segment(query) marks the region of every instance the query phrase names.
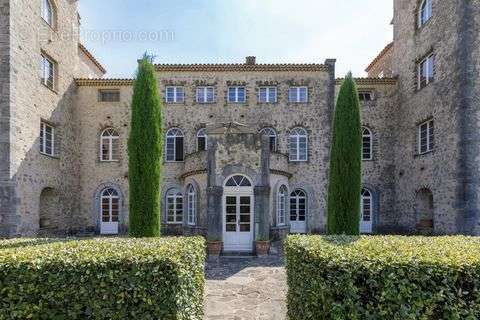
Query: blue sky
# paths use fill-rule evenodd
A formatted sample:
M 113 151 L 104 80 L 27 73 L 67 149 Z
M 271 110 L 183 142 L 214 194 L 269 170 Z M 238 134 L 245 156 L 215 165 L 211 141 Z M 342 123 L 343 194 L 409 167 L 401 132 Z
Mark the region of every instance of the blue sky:
M 134 74 L 137 59 L 146 51 L 155 55 L 157 63 L 210 63 L 243 62 L 246 55 L 255 55 L 258 63 L 281 63 L 285 62 L 304 63 L 323 63 L 326 58 L 337 58 L 337 76 L 342 76 L 351 69 L 356 76 L 365 76 L 364 68 L 392 38 L 392 28 L 390 24 L 393 12 L 393 0 L 199 0 L 177 0 L 173 1 L 155 0 L 80 0 L 79 4 L 82 21 L 82 37 L 85 44 L 108 70 L 108 77 L 130 77 Z

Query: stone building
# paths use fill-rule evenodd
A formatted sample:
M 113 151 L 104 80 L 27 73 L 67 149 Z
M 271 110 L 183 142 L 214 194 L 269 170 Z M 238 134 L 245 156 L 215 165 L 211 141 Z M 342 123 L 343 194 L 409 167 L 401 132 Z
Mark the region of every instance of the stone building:
M 245 63 L 227 64 L 156 64 L 158 84 L 163 101 L 165 137 L 162 190 L 162 229 L 165 234 L 202 234 L 213 240 L 222 240 L 226 251 L 250 251 L 254 240 L 281 239 L 288 233 L 321 233 L 325 231 L 331 122 L 335 99 L 341 80 L 335 78 L 335 59 L 327 59 L 324 64 L 258 64 L 254 57 L 247 57 Z M 59 234 L 124 234 L 128 227 L 128 165 L 127 144 L 133 79 L 104 79 L 105 70 L 80 42 L 77 2 L 69 0 L 0 0 L 0 206 L 0 236 Z M 394 38 L 367 68 L 368 78 L 356 78 L 362 110 L 363 134 L 363 183 L 360 226 L 363 233 L 480 234 L 479 155 L 480 55 L 480 3 L 476 1 L 434 0 L 394 0 Z

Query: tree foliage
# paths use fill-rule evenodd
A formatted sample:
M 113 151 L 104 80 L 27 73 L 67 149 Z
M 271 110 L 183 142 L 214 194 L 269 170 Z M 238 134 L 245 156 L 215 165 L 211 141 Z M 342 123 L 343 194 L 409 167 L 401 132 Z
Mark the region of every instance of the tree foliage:
M 335 110 L 331 153 L 330 160 L 328 199 L 328 216 L 327 229 L 329 234 L 340 234 L 355 235 L 359 234 L 361 179 L 361 127 L 358 94 L 354 80 L 350 72 L 343 82 L 339 93 Z
M 150 56 L 145 55 L 140 61 L 134 84 L 131 112 L 131 119 L 130 134 L 128 142 L 129 168 L 129 234 L 134 237 L 147 237 L 160 236 L 160 188 L 162 161 L 162 120 L 161 105 L 154 67 Z

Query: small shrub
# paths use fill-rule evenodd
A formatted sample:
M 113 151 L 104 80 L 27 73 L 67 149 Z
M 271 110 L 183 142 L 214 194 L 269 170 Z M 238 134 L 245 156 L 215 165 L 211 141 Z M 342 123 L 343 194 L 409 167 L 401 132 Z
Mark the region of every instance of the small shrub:
M 480 238 L 464 237 L 439 237 L 435 238 L 382 236 L 376 237 L 320 236 L 290 236 L 286 241 L 285 246 L 287 261 L 288 293 L 288 313 L 291 320 L 322 319 L 396 319 L 407 320 L 426 319 L 433 320 L 480 319 Z
M 203 238 L 186 238 L 119 239 L 63 240 L 51 240 L 47 239 L 29 240 L 24 239 L 0 241 L 0 319 L 191 319 L 195 320 L 203 318 L 203 298 L 205 247 Z

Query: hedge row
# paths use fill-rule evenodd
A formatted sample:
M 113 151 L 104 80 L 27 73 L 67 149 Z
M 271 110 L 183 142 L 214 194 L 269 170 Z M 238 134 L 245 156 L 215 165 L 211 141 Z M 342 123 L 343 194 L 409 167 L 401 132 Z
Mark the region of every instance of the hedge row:
M 205 247 L 203 238 L 190 238 L 121 239 L 61 240 L 12 240 L 0 241 L 0 319 L 196 319 L 203 319 L 203 298 Z
M 316 319 L 397 319 L 401 320 L 426 319 L 471 320 L 480 319 L 480 239 L 469 237 L 403 237 L 387 236 L 383 237 L 309 236 L 290 236 L 286 241 L 285 246 L 287 261 L 288 293 L 288 313 L 291 320 Z

